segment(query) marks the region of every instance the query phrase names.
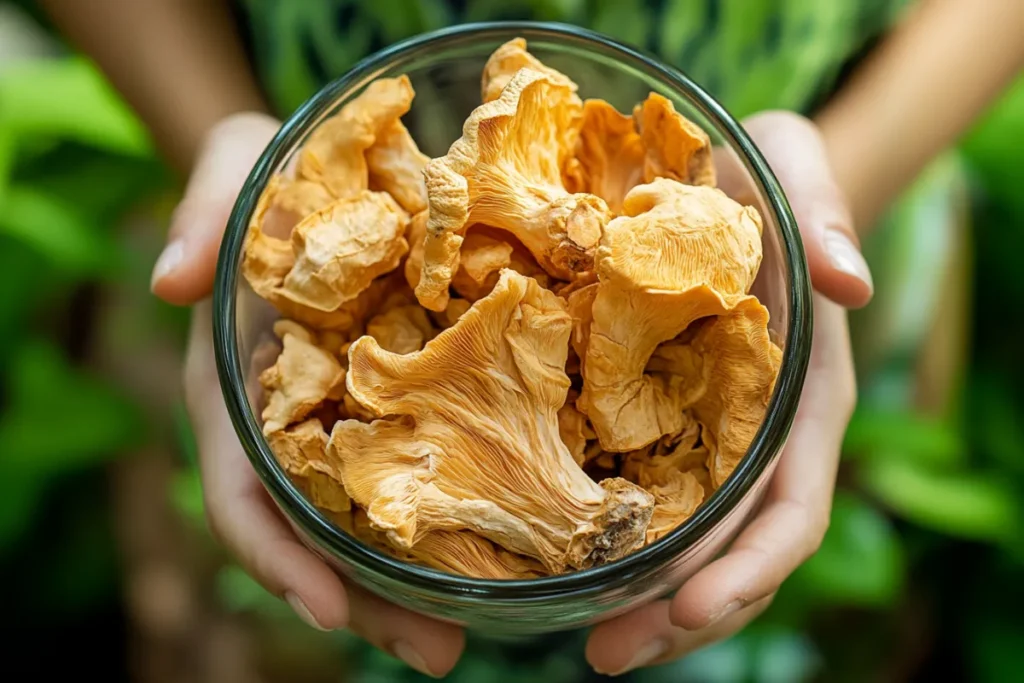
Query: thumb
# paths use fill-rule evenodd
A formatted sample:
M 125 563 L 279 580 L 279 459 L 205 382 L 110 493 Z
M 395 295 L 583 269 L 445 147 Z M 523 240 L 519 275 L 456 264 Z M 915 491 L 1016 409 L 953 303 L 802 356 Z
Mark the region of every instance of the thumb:
M 220 243 L 233 205 L 249 172 L 280 125 L 279 121 L 269 116 L 256 113 L 242 113 L 226 118 L 211 129 L 207 136 L 186 187 L 183 198 L 175 210 L 170 225 L 167 244 L 154 266 L 151 279 L 151 289 L 155 295 L 172 304 L 187 305 L 208 296 L 212 290 Z
M 806 118 L 790 112 L 772 111 L 757 114 L 743 121 L 744 127 L 762 153 L 785 191 L 802 236 L 811 277 L 815 289 L 833 301 L 848 308 L 858 308 L 867 304 L 873 296 L 873 282 L 869 268 L 862 255 L 850 212 L 840 189 L 833 177 L 824 143 L 816 126 Z

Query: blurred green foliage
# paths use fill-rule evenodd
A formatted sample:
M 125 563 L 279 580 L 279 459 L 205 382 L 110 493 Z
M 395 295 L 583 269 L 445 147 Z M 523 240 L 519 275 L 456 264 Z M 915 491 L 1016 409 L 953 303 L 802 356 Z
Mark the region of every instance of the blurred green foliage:
M 893 208 L 864 248 L 876 273 L 877 299 L 868 310 L 851 315 L 862 399 L 848 431 L 830 528 L 819 551 L 790 578 L 765 616 L 741 634 L 671 665 L 636 673 L 634 681 L 863 681 L 927 679 L 936 673 L 981 683 L 1016 682 L 1024 665 L 1024 527 L 1024 355 L 1020 353 L 1024 319 L 1013 314 L 1024 295 L 1018 260 L 1024 249 L 1024 168 L 1016 158 L 1024 132 L 1024 84 L 1021 79 L 958 147 L 937 161 Z M 131 263 L 114 227 L 135 200 L 169 182 L 140 125 L 92 66 L 74 55 L 5 66 L 0 71 L 0 331 L 0 574 L 25 589 L 12 598 L 13 613 L 40 622 L 116 598 L 116 561 L 105 510 L 102 464 L 152 437 L 142 412 L 111 383 L 83 369 L 89 294 L 97 284 L 120 281 Z M 532 650 L 473 638 L 451 681 L 586 680 L 579 634 L 569 634 L 562 650 Z M 727 97 L 741 113 L 764 106 L 766 93 L 807 94 L 809 86 L 790 70 L 808 56 L 781 50 L 751 74 L 749 56 L 715 62 L 758 86 Z M 291 612 L 230 564 L 217 579 L 223 607 L 300 628 Z M 354 682 L 421 680 L 395 661 L 344 634 L 332 636 Z M 202 493 L 195 467 L 186 467 L 170 484 L 167 496 L 202 533 Z M 740 54 L 760 15 L 753 5 L 742 18 L 726 15 L 718 55 Z M 624 38 L 649 31 L 642 16 L 608 8 L 594 20 L 600 27 Z M 967 263 L 965 314 L 948 319 L 950 274 L 937 264 Z M 437 20 L 435 14 L 403 15 L 383 1 L 371 5 L 410 26 L 396 28 L 394 38 Z M 921 361 L 949 334 L 966 337 L 966 349 L 930 366 Z M 673 28 L 689 25 L 698 3 L 670 2 Z M 665 28 L 661 45 L 669 54 L 686 50 L 687 35 Z M 185 416 L 176 415 L 181 450 L 194 465 L 194 448 Z M 556 20 L 577 11 L 582 2 L 545 4 Z M 842 17 L 825 13 L 814 19 L 838 26 Z M 294 96 L 314 83 L 290 81 Z M 935 390 L 934 373 L 951 378 Z M 960 211 L 963 197 L 970 199 L 970 213 Z

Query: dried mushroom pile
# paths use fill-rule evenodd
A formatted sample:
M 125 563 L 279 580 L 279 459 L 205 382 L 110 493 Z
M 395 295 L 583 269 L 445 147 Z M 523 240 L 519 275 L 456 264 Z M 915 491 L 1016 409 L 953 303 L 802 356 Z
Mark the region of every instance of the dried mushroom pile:
M 276 363 L 262 372 L 264 433 L 281 464 L 311 501 L 355 537 L 403 560 L 478 578 L 530 578 L 582 569 L 616 560 L 663 536 L 694 512 L 741 460 L 763 417 L 782 355 L 769 338 L 767 310 L 749 292 L 761 261 L 761 218 L 717 189 L 708 136 L 653 93 L 627 117 L 602 100 L 581 100 L 573 81 L 537 61 L 517 38 L 492 54 L 482 75 L 482 99 L 445 157 L 427 159 L 401 122 L 415 95 L 407 77 L 377 80 L 309 137 L 291 178 L 275 178 L 262 197 L 246 239 L 242 270 L 251 287 L 280 311 Z

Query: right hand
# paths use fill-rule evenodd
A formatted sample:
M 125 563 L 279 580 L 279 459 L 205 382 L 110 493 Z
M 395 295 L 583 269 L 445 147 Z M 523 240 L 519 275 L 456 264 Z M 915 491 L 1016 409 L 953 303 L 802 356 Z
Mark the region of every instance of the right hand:
M 210 131 L 195 164 L 183 198 L 172 217 L 167 246 L 153 269 L 152 291 L 170 304 L 194 306 L 184 372 L 185 400 L 196 436 L 207 519 L 213 535 L 232 553 L 242 567 L 269 592 L 287 601 L 305 622 L 322 630 L 347 628 L 426 675 L 440 677 L 453 669 L 465 645 L 462 629 L 400 608 L 345 582 L 298 539 L 263 486 L 244 453 L 232 425 L 220 389 L 213 353 L 211 295 L 220 242 L 233 204 L 251 168 L 281 123 L 263 114 L 249 113 L 228 117 Z

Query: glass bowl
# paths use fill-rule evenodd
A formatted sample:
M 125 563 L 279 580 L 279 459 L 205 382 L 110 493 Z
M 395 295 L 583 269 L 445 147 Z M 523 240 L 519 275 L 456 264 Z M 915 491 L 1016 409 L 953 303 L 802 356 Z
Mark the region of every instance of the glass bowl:
M 282 126 L 249 175 L 230 216 L 219 257 L 214 298 L 215 351 L 220 382 L 231 419 L 250 461 L 272 496 L 303 541 L 349 581 L 406 608 L 486 633 L 511 636 L 572 629 L 614 616 L 670 592 L 727 547 L 760 501 L 789 431 L 797 406 L 810 353 L 811 305 L 809 279 L 797 226 L 781 189 L 761 154 L 738 124 L 721 105 L 679 71 L 651 57 L 601 35 L 569 26 L 526 21 L 461 25 L 416 37 L 373 54 L 308 100 Z M 515 37 L 525 38 L 530 52 L 577 82 L 581 97 L 603 98 L 627 113 L 653 90 L 670 99 L 681 113 L 706 129 L 715 146 L 716 164 L 735 189 L 734 199 L 758 207 L 763 219 L 763 260 L 754 290 L 770 313 L 771 338 L 783 348 L 783 363 L 762 425 L 732 476 L 688 519 L 665 537 L 614 563 L 574 573 L 529 580 L 483 580 L 454 575 L 393 559 L 347 535 L 308 501 L 280 467 L 261 431 L 259 371 L 274 361 L 257 355 L 260 344 L 273 337 L 271 327 L 277 312 L 253 293 L 240 273 L 243 238 L 259 196 L 271 177 L 285 169 L 310 133 L 375 79 L 407 74 L 416 92 L 411 111 L 403 120 L 426 155 L 440 157 L 461 134 L 461 124 L 480 100 L 481 69 L 494 48 Z

